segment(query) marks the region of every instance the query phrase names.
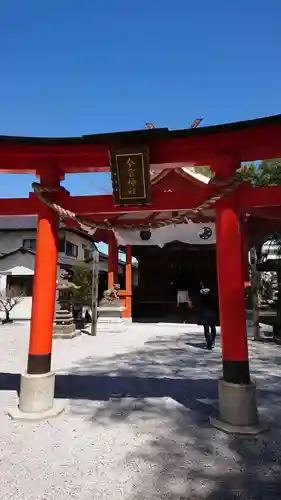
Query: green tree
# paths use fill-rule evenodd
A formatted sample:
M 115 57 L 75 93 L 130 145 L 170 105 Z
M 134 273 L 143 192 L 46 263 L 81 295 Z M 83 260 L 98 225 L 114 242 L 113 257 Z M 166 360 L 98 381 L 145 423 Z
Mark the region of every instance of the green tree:
M 194 172 L 200 174 L 201 174 L 209 178 L 213 177 L 213 174 L 209 166 L 195 166 L 193 167 L 192 167 Z
M 237 172 L 237 177 L 242 181 L 246 181 L 250 180 L 251 181 L 253 185 L 257 185 L 258 173 L 259 166 L 257 164 L 253 163 L 244 163 L 246 164 L 242 164 L 240 168 Z
M 264 160 L 260 165 L 259 170 L 258 168 L 257 182 L 256 184 L 260 186 L 272 186 L 281 185 L 281 158 L 276 159 Z
M 80 263 L 72 267 L 71 277 L 70 281 L 80 288 L 75 290 L 72 293 L 72 303 L 80 303 L 84 305 L 92 306 L 92 269 L 84 263 Z
M 277 159 L 273 159 L 263 160 L 259 165 L 254 163 L 247 164 L 243 164 L 237 172 L 238 177 L 242 180 L 246 180 L 250 179 L 253 185 L 258 186 L 268 186 L 281 185 L 281 158 Z
M 253 314 L 253 332 L 255 341 L 260 339 L 259 322 L 259 306 L 262 284 L 260 273 L 256 270 L 256 264 L 267 258 L 262 253 L 263 244 L 268 243 L 268 248 L 272 247 L 276 248 L 275 253 L 281 255 L 281 233 L 273 233 L 275 234 L 270 234 L 262 241 L 256 243 L 255 250 L 257 257 L 257 262 L 253 264 L 251 268 L 252 284 Z M 281 158 L 273 159 L 264 160 L 258 165 L 253 163 L 242 165 L 238 172 L 238 177 L 242 180 L 246 180 L 250 179 L 254 186 L 272 186 L 281 185 Z M 280 273 L 277 273 L 278 289 L 277 314 L 277 326 L 275 330 L 275 335 L 276 339 L 280 336 L 281 326 L 281 280 Z
M 251 180 L 252 184 L 256 186 L 262 186 L 281 185 L 281 158 L 264 160 L 260 164 L 252 162 L 242 164 L 240 168 L 237 172 L 237 175 L 242 181 Z M 204 175 L 210 178 L 214 176 L 209 166 L 196 166 L 192 168 L 194 172 Z

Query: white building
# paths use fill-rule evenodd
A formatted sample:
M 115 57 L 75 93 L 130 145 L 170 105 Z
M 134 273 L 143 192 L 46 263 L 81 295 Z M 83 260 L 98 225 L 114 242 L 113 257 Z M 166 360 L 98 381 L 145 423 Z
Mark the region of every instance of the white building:
M 31 312 L 33 281 L 35 262 L 36 236 L 36 228 L 37 222 L 36 217 L 30 216 L 27 217 L 20 216 L 16 217 L 0 217 L 0 294 L 4 295 L 8 287 L 20 287 L 24 296 L 11 312 L 11 319 L 26 320 L 30 319 Z M 60 230 L 59 239 L 59 250 L 57 274 L 59 279 L 61 271 L 81 262 L 87 262 L 90 267 L 92 265 L 90 261 L 93 249 L 97 247 L 90 236 L 78 230 L 72 229 L 68 229 L 62 226 Z M 100 252 L 100 261 L 99 265 L 101 281 L 106 282 L 108 266 L 107 255 Z M 120 260 L 118 269 L 122 282 L 122 276 L 124 273 L 124 263 Z M 5 316 L 0 310 L 0 317 Z

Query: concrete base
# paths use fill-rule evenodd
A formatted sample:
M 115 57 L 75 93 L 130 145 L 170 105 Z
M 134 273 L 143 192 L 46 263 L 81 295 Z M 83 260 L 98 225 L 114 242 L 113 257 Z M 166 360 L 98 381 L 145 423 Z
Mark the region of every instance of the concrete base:
M 107 306 L 109 307 L 103 306 L 99 306 L 97 309 L 99 319 L 100 318 L 122 318 L 122 313 L 125 309 L 125 307 L 121 306 Z
M 132 324 L 132 317 L 128 318 L 123 318 L 124 322 L 124 323 L 129 325 Z
M 251 383 L 247 384 L 234 384 L 226 382 L 223 380 L 219 380 L 219 407 L 221 420 L 232 425 L 245 426 L 249 426 L 256 425 L 258 421 L 256 398 L 256 389 L 255 384 Z
M 122 313 L 125 308 L 123 307 L 117 307 L 113 306 L 109 307 L 102 306 L 97 308 L 98 312 L 97 329 L 97 333 L 103 333 L 101 332 L 112 333 L 118 333 L 124 331 L 126 328 L 127 324 L 122 317 Z
M 108 318 L 99 317 L 97 321 L 97 333 L 103 333 L 101 332 L 112 333 L 119 333 L 124 331 L 128 325 L 124 322 L 123 318 L 112 318 L 106 317 Z
M 258 424 L 258 417 L 256 399 L 256 389 L 255 384 L 251 383 L 247 384 L 234 384 L 219 380 L 219 419 L 211 418 L 210 423 L 215 427 L 226 432 L 242 434 L 258 434 L 264 430 L 267 428 Z
M 54 401 L 55 379 L 55 374 L 51 372 L 47 373 L 47 374 L 33 375 L 25 373 L 21 377 L 19 404 L 18 408 L 17 408 L 8 412 L 9 416 L 14 419 L 29 420 L 40 420 L 57 415 L 63 411 L 63 404 Z
M 46 420 L 57 416 L 63 412 L 65 408 L 64 402 L 57 401 L 55 400 L 52 408 L 48 410 L 40 412 L 24 412 L 19 409 L 19 406 L 11 409 L 7 411 L 8 416 L 13 420 L 30 421 L 35 421 Z
M 75 330 L 69 331 L 61 329 L 59 329 L 55 328 L 53 332 L 53 338 L 56 339 L 71 339 L 81 335 L 81 331 L 79 330 Z
M 254 436 L 266 431 L 269 429 L 269 426 L 265 424 L 258 424 L 251 426 L 244 426 L 232 425 L 215 418 L 211 417 L 210 417 L 209 421 L 212 426 L 217 429 L 229 434 L 250 435 Z

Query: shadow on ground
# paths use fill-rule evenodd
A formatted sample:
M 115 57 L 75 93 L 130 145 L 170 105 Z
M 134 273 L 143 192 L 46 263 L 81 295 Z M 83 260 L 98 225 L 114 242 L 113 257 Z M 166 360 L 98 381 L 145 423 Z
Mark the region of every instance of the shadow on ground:
M 175 338 L 159 337 L 146 343 L 142 349 L 119 354 L 106 358 L 91 356 L 82 360 L 68 373 L 58 373 L 56 380 L 56 397 L 70 399 L 69 411 L 77 417 L 86 418 L 93 427 L 93 431 L 97 432 L 96 424 L 101 429 L 116 425 L 138 426 L 139 431 L 147 435 L 147 440 L 127 455 L 128 462 L 142 462 L 147 465 L 147 471 L 143 472 L 132 499 L 184 500 L 188 499 L 223 500 L 275 500 L 280 499 L 281 469 L 281 396 L 280 373 L 281 350 L 276 346 L 260 345 L 249 343 L 252 376 L 258 381 L 260 406 L 265 409 L 273 424 L 270 432 L 253 438 L 244 438 L 226 435 L 211 428 L 208 423 L 208 417 L 216 412 L 214 403 L 217 398 L 217 379 L 221 374 L 220 348 L 210 352 L 204 351 L 199 337 L 190 342 L 190 335 L 183 334 Z M 0 374 L 1 390 L 19 390 L 19 374 Z

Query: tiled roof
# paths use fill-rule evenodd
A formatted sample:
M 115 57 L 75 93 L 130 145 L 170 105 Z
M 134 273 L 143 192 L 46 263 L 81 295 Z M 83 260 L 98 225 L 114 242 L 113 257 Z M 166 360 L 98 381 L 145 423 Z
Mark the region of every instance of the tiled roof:
M 179 167 L 176 169 L 179 173 L 181 171 L 189 175 L 195 179 L 200 181 L 205 184 L 209 183 L 210 179 L 209 177 L 195 171 L 194 167 Z M 150 175 L 151 181 L 157 183 L 157 178 L 159 175 L 159 181 L 163 176 L 164 173 L 168 174 L 169 170 L 170 169 L 164 170 L 160 170 L 162 171 L 150 169 Z

